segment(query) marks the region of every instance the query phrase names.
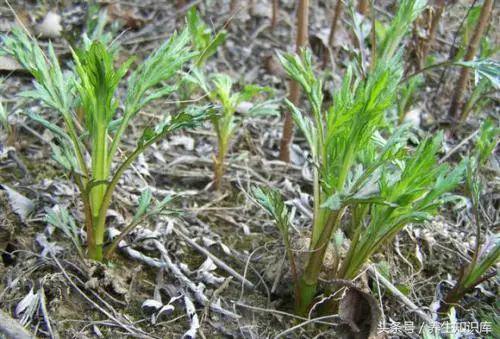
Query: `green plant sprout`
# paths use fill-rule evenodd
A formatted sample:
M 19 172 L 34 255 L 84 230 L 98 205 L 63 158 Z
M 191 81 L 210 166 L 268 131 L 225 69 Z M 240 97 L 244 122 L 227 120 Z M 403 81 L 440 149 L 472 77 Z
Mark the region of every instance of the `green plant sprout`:
M 101 9 L 99 5 L 95 3 L 89 5 L 87 14 L 87 18 L 85 24 L 84 40 L 91 42 L 95 40 L 99 40 L 106 45 L 111 48 L 113 53 L 118 51 L 119 46 L 117 43 L 113 43 L 113 40 L 116 35 L 120 25 L 119 21 L 115 21 L 108 25 L 108 14 L 106 9 Z
M 83 257 L 83 252 L 82 245 L 80 239 L 79 233 L 79 229 L 76 224 L 75 221 L 66 208 L 60 208 L 56 210 L 49 210 L 45 216 L 45 220 L 50 224 L 61 231 L 65 236 L 71 240 L 80 257 Z
M 145 128 L 134 149 L 113 169 L 113 162 L 118 161 L 117 152 L 127 128 L 138 112 L 151 102 L 164 97 L 176 90 L 176 85 L 168 85 L 164 83 L 174 77 L 183 66 L 197 55 L 188 47 L 189 35 L 187 29 L 173 36 L 164 43 L 130 74 L 127 89 L 123 103 L 122 115 L 118 117 L 117 113 L 120 100 L 115 93 L 120 81 L 124 77 L 132 63 L 131 58 L 116 70 L 112 54 L 101 41 L 94 41 L 86 48 L 72 52 L 75 65 L 73 72 L 63 73 L 51 44 L 49 44 L 47 57 L 36 42 L 19 29 L 14 29 L 11 36 L 4 36 L 2 48 L 4 52 L 17 58 L 24 68 L 33 75 L 35 89 L 24 93 L 23 96 L 37 100 L 59 113 L 64 123 L 62 128 L 38 115 L 31 113 L 30 117 L 52 131 L 57 136 L 57 142 L 52 145 L 54 159 L 70 172 L 79 188 L 84 210 L 88 252 L 90 258 L 101 261 L 104 256 L 103 252 L 107 210 L 112 202 L 112 195 L 122 175 L 144 150 L 168 134 L 176 130 L 197 125 L 207 118 L 209 114 L 206 108 L 189 108 L 184 112 L 174 115 L 166 115 L 158 125 Z M 80 127 L 75 112 L 78 108 L 84 111 L 84 124 Z M 108 251 L 105 256 L 109 257 L 112 253 Z
M 387 140 L 380 135 L 385 124 L 384 114 L 395 105 L 395 97 L 402 74 L 402 70 L 399 53 L 390 59 L 379 59 L 376 67 L 364 79 L 354 78 L 352 66 L 347 70 L 341 87 L 334 96 L 333 105 L 324 112 L 322 84 L 313 72 L 311 52 L 304 50 L 301 56 L 287 54 L 280 56 L 281 62 L 289 76 L 300 84 L 309 101 L 312 112 L 309 117 L 301 113 L 297 107 L 287 101 L 295 122 L 304 135 L 311 150 L 313 173 L 313 216 L 308 258 L 304 268 L 296 279 L 296 312 L 306 316 L 316 296 L 319 277 L 328 245 L 344 220 L 348 227 L 350 242 L 347 252 L 342 259 L 337 255 L 332 269 L 326 276 L 337 279 L 353 279 L 368 260 L 383 244 L 389 242 L 406 225 L 413 222 L 422 222 L 430 218 L 443 202 L 443 195 L 453 189 L 461 180 L 465 165 L 461 164 L 450 172 L 446 164 L 438 165 L 437 154 L 441 147 L 442 134 L 423 140 L 413 152 L 407 149 L 408 128 L 399 128 Z M 256 200 L 274 216 L 284 237 L 288 239 L 288 232 L 283 231 L 290 227 L 286 209 L 273 192 L 257 188 L 254 192 Z M 290 240 L 285 238 L 285 245 L 289 247 Z M 341 248 L 335 248 L 335 253 L 342 253 Z
M 391 59 L 398 50 L 402 40 L 409 31 L 413 22 L 420 14 L 423 11 L 427 4 L 427 0 L 401 0 L 398 9 L 393 19 L 387 28 L 378 27 L 378 32 L 377 41 L 381 41 L 377 49 L 377 55 L 376 59 L 382 61 Z
M 199 85 L 205 92 L 213 104 L 217 104 L 221 106 L 221 114 L 211 116 L 211 121 L 217 136 L 217 153 L 213 156 L 214 164 L 214 185 L 216 190 L 220 190 L 225 169 L 224 162 L 227 153 L 230 147 L 231 138 L 239 124 L 235 114 L 238 107 L 241 103 L 246 102 L 265 92 L 270 92 L 271 89 L 254 85 L 247 85 L 239 92 L 233 91 L 233 82 L 230 76 L 220 73 L 211 75 L 208 80 L 200 71 L 193 71 L 191 80 Z M 277 115 L 277 105 L 272 101 L 264 101 L 252 105 L 246 114 L 250 115 Z
M 186 19 L 187 25 L 191 38 L 193 49 L 199 53 L 196 60 L 195 65 L 199 67 L 205 63 L 208 58 L 210 58 L 225 41 L 227 37 L 227 33 L 225 30 L 221 30 L 214 34 L 212 30 L 201 18 L 195 7 L 193 7 L 187 12 Z
M 488 96 L 492 92 L 496 91 L 500 86 L 500 68 L 498 62 L 495 63 L 494 58 L 495 53 L 498 52 L 498 47 L 495 47 L 493 43 L 489 40 L 487 36 L 484 36 L 481 41 L 479 56 L 476 60 L 472 62 L 475 73 L 475 84 L 469 97 L 463 105 L 461 116 L 462 120 L 466 119 L 472 112 L 479 112 L 491 101 Z M 477 67 L 478 62 L 484 62 L 488 61 L 489 72 L 490 76 L 486 75 L 481 70 L 481 66 Z
M 5 130 L 7 133 L 7 135 L 10 135 L 12 132 L 12 128 L 8 120 L 8 114 L 2 101 L 0 99 L 0 121 L 1 125 Z
M 454 286 L 446 295 L 440 307 L 439 312 L 444 313 L 448 312 L 449 308 L 460 301 L 463 297 L 481 283 L 497 275 L 496 269 L 488 273 L 488 270 L 498 263 L 500 259 L 500 234 L 495 234 L 490 236 L 483 242 L 481 242 L 480 209 L 480 201 L 482 188 L 480 176 L 480 170 L 485 164 L 498 143 L 500 136 L 500 130 L 491 119 L 487 119 L 482 125 L 475 149 L 474 154 L 471 158 L 467 166 L 466 179 L 467 188 L 470 196 L 476 229 L 476 245 L 473 252 L 471 261 L 461 269 L 458 279 Z
M 186 13 L 186 23 L 190 36 L 192 49 L 198 53 L 196 59 L 193 63 L 193 69 L 199 69 L 203 67 L 208 59 L 215 54 L 217 50 L 226 40 L 227 36 L 227 32 L 223 29 L 215 33 L 212 30 L 202 19 L 194 6 Z M 189 80 L 190 76 L 184 78 L 179 87 L 180 101 L 182 106 L 184 102 L 188 102 L 199 89 L 198 83 Z

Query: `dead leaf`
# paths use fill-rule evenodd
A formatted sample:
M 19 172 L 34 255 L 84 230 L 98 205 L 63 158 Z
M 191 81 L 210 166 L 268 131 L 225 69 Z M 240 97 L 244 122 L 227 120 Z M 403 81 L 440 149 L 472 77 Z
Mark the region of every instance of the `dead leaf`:
M 9 56 L 0 56 L 0 71 L 5 71 L 9 72 L 16 71 L 21 71 L 25 69 L 19 64 L 17 60 Z
M 35 25 L 35 30 L 37 35 L 41 37 L 48 38 L 56 38 L 60 36 L 63 29 L 61 22 L 61 16 L 53 11 L 49 11 L 46 15 L 43 21 L 39 24 Z
M 420 127 L 421 121 L 421 115 L 422 113 L 420 109 L 416 108 L 406 112 L 404 119 L 405 124 L 406 123 L 410 123 L 412 126 L 417 128 Z
M 236 108 L 236 111 L 241 114 L 247 114 L 253 106 L 253 103 L 247 101 L 243 101 L 238 104 Z
M 187 151 L 191 151 L 194 149 L 194 145 L 195 143 L 194 139 L 188 136 L 182 135 L 175 135 L 170 138 L 170 144 L 174 146 L 182 145 Z
M 141 308 L 146 315 L 151 315 L 159 310 L 163 307 L 163 305 L 160 301 L 152 299 L 146 299 L 141 306 Z
M 286 74 L 280 62 L 279 62 L 274 54 L 272 54 L 263 57 L 263 61 L 265 69 L 271 74 L 280 77 L 284 77 L 287 75 Z
M 133 30 L 137 30 L 144 26 L 145 22 L 144 18 L 140 17 L 135 8 L 131 8 L 125 9 L 121 5 L 117 3 L 112 3 L 108 8 L 108 15 L 110 21 L 121 20 L 123 21 L 125 26 Z
M 34 203 L 29 199 L 24 196 L 6 185 L 0 185 L 0 187 L 4 189 L 8 193 L 9 202 L 13 211 L 19 216 L 22 222 L 25 222 L 28 215 L 33 211 L 34 207 Z
M 349 288 L 340 302 L 338 313 L 340 317 L 349 327 L 354 338 L 369 338 L 374 337 L 377 333 L 377 329 L 380 318 L 380 311 L 376 299 L 370 294 L 357 287 L 350 283 L 349 284 L 340 282 L 339 284 Z

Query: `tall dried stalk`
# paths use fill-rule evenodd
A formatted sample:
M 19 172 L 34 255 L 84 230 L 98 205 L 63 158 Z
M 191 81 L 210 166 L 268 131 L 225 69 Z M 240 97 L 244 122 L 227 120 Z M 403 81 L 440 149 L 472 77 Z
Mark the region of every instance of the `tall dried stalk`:
M 308 36 L 308 18 L 309 0 L 299 0 L 299 6 L 297 10 L 297 25 L 296 48 L 298 53 L 302 47 L 306 45 Z M 293 139 L 293 122 L 291 113 L 289 111 L 285 112 L 283 131 L 280 147 L 280 160 L 287 162 L 290 162 L 290 146 Z M 290 86 L 289 99 L 293 104 L 298 105 L 300 97 L 300 89 L 299 84 L 295 81 L 291 81 Z
M 358 12 L 364 15 L 366 15 L 369 9 L 369 0 L 359 0 L 357 8 Z
M 273 0 L 272 7 L 272 16 L 271 25 L 271 29 L 274 30 L 277 25 L 279 13 L 279 0 Z
M 493 6 L 493 0 L 485 0 L 481 9 L 480 15 L 474 31 L 469 43 L 466 54 L 464 57 L 464 61 L 470 61 L 474 58 L 481 39 L 486 29 Z M 452 117 L 458 118 L 460 108 L 463 95 L 464 92 L 469 79 L 469 68 L 463 67 L 460 72 L 460 75 L 454 91 L 449 110 L 449 116 Z M 460 115 L 460 120 L 464 121 L 467 117 L 467 113 Z
M 238 1 L 236 0 L 231 0 L 230 3 L 230 12 L 233 13 L 236 11 L 238 5 Z
M 337 25 L 339 19 L 343 9 L 343 5 L 342 0 L 338 0 L 335 7 L 330 29 L 330 31 L 328 39 L 328 45 L 324 52 L 323 57 L 323 65 L 322 63 L 323 69 L 328 64 L 329 54 L 329 48 L 332 48 L 335 36 Z
M 421 57 L 421 63 L 420 68 L 423 68 L 426 57 L 430 49 L 434 43 L 436 35 L 440 20 L 444 11 L 445 6 L 446 2 L 445 0 L 436 0 L 436 4 L 429 29 L 427 41 L 425 43 L 422 50 Z

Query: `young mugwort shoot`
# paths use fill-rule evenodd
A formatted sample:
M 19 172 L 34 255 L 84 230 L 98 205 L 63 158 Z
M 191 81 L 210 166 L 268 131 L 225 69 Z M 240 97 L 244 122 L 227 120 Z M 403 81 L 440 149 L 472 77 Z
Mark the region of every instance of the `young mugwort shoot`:
M 63 73 L 51 43 L 46 56 L 36 41 L 19 29 L 15 29 L 10 36 L 4 36 L 2 48 L 4 52 L 15 57 L 34 78 L 34 90 L 23 93 L 25 97 L 37 100 L 60 116 L 63 122 L 62 127 L 33 112 L 29 116 L 51 131 L 58 141 L 52 144 L 54 159 L 71 173 L 79 189 L 83 207 L 87 239 L 88 257 L 100 261 L 110 256 L 115 246 L 111 246 L 108 252 L 104 253 L 104 239 L 106 227 L 106 214 L 112 202 L 113 193 L 122 175 L 147 148 L 173 131 L 199 124 L 209 116 L 207 108 L 189 108 L 178 114 L 165 116 L 159 124 L 144 129 L 133 150 L 126 154 L 122 160 L 117 156 L 119 146 L 135 116 L 152 101 L 165 97 L 176 90 L 176 84 L 167 85 L 166 81 L 173 80 L 183 66 L 198 54 L 189 48 L 189 34 L 187 30 L 174 34 L 133 71 L 128 78 L 126 93 L 122 101 L 117 94 L 117 89 L 121 81 L 128 72 L 133 60 L 129 59 L 116 69 L 111 49 L 98 40 L 93 41 L 80 50 L 72 51 L 74 70 Z M 83 111 L 84 120 L 81 125 L 76 117 L 76 110 Z
M 213 158 L 214 164 L 214 185 L 216 190 L 220 190 L 225 169 L 225 158 L 230 146 L 232 137 L 236 129 L 240 125 L 238 116 L 236 115 L 237 111 L 250 116 L 269 115 L 278 115 L 277 106 L 274 100 L 260 101 L 253 103 L 249 101 L 266 92 L 271 92 L 271 89 L 254 85 L 247 85 L 239 92 L 234 90 L 234 83 L 229 75 L 221 73 L 213 74 L 207 80 L 201 72 L 194 70 L 192 74 L 191 80 L 199 85 L 205 92 L 208 96 L 212 104 L 220 106 L 220 114 L 212 116 L 211 121 L 217 136 L 217 151 Z

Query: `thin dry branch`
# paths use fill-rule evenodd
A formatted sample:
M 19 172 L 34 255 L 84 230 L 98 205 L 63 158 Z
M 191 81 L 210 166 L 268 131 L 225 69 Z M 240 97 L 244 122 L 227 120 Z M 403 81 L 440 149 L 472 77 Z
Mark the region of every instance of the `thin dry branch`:
M 368 268 L 368 272 L 372 275 L 383 285 L 396 297 L 412 311 L 416 314 L 429 325 L 433 325 L 435 323 L 430 316 L 423 311 L 407 297 L 402 293 L 388 280 L 377 271 L 375 267 L 371 266 Z
M 485 0 L 481 10 L 479 18 L 468 46 L 466 54 L 464 57 L 464 61 L 470 61 L 474 59 L 481 39 L 488 25 L 493 6 L 493 0 Z M 449 116 L 452 117 L 458 118 L 459 112 L 464 91 L 469 80 L 470 71 L 468 67 L 462 67 L 459 78 L 456 84 L 449 111 Z M 464 121 L 467 117 L 466 113 L 461 115 L 460 120 Z
M 308 22 L 309 0 L 299 0 L 299 5 L 297 11 L 297 28 L 296 47 L 296 51 L 300 53 L 300 49 L 306 45 L 308 40 Z M 290 146 L 292 142 L 294 133 L 292 116 L 290 112 L 286 110 L 285 114 L 282 137 L 280 147 L 280 160 L 287 162 L 290 162 Z M 295 81 L 291 81 L 290 86 L 289 99 L 294 105 L 298 106 L 300 98 L 300 85 Z

